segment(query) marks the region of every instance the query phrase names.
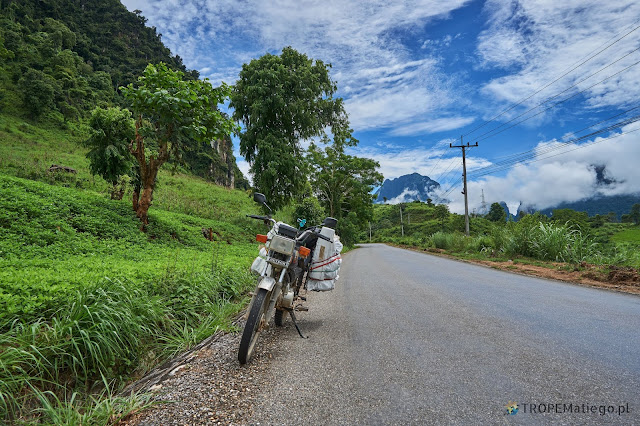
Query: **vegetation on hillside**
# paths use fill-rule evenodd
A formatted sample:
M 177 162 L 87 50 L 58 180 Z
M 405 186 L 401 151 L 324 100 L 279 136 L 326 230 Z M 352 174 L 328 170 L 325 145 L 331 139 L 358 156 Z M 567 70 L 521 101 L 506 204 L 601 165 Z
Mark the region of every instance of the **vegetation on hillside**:
M 111 184 L 91 175 L 85 149 L 80 143 L 85 136 L 35 125 L 0 115 L 0 329 L 0 419 L 46 423 L 107 423 L 112 417 L 145 403 L 143 398 L 126 399 L 114 397 L 116 391 L 132 377 L 143 373 L 160 361 L 192 345 L 218 329 L 229 327 L 229 318 L 246 303 L 245 294 L 253 283 L 246 270 L 255 254 L 254 235 L 258 228 L 242 214 L 257 212 L 248 194 L 208 184 L 197 177 L 160 171 L 161 188 L 154 201 L 157 208 L 150 212 L 150 224 L 145 235 L 138 230 L 137 218 L 128 201 L 110 200 Z M 51 162 L 63 162 L 74 167 L 78 173 L 46 172 Z M 213 242 L 204 237 L 202 229 L 212 229 Z
M 139 12 L 131 13 L 117 0 L 84 0 L 80 2 L 71 0 L 25 1 L 1 0 L 0 5 L 0 113 L 28 118 L 64 129 L 77 130 L 95 107 L 125 106 L 126 102 L 119 89 L 136 81 L 149 63 L 165 63 L 170 69 L 184 73 L 185 80 L 196 80 L 199 72 L 186 70 L 180 58 L 171 54 L 161 41 L 161 36 L 156 30 L 145 26 L 146 20 Z M 247 182 L 235 163 L 230 144 L 217 143 L 215 147 L 193 140 L 191 154 L 182 157 L 185 167 L 203 178 L 231 187 L 247 188 Z
M 494 203 L 490 212 L 485 217 L 471 216 L 470 221 L 471 237 L 464 237 L 464 216 L 450 213 L 445 206 L 414 202 L 400 205 L 376 205 L 371 229 L 372 241 L 399 243 L 418 247 L 440 249 L 450 252 L 473 256 L 477 258 L 500 259 L 526 258 L 557 262 L 579 263 L 584 262 L 602 265 L 626 265 L 640 268 L 640 244 L 637 237 L 637 227 L 629 223 L 614 223 L 615 215 L 589 217 L 586 213 L 565 209 L 554 210 L 551 218 L 539 213 L 528 215 L 521 215 L 518 221 L 506 221 L 506 215 L 499 203 Z M 368 240 L 369 235 L 361 234 L 360 240 Z M 403 212 L 403 222 L 400 221 L 400 208 Z

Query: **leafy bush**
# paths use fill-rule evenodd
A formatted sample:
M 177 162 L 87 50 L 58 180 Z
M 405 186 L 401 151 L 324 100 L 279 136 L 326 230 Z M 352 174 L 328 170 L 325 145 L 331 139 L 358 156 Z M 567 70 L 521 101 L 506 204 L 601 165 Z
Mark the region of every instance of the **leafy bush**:
M 297 219 L 306 219 L 307 226 L 321 224 L 326 216 L 326 214 L 320 203 L 316 197 L 311 196 L 305 198 L 300 202 L 295 205 L 292 215 L 290 223 L 296 227 Z

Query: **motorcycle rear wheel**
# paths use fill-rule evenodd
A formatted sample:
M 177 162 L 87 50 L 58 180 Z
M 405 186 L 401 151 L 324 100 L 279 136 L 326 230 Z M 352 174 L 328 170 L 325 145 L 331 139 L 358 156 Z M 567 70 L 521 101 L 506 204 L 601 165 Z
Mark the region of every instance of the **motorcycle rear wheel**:
M 241 364 L 246 364 L 251 358 L 253 354 L 256 342 L 260 333 L 259 329 L 262 322 L 265 317 L 265 312 L 270 299 L 266 296 L 270 293 L 265 289 L 260 288 L 255 296 L 248 318 L 245 325 L 240 344 L 238 354 L 238 359 Z

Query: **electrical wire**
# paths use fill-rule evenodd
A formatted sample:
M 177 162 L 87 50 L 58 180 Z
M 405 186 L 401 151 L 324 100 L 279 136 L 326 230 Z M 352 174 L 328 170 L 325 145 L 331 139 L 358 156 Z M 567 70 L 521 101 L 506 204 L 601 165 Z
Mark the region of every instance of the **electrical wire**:
M 506 109 L 463 135 L 466 136 L 482 128 L 513 109 L 555 83 L 578 68 L 597 56 L 640 28 L 640 26 L 636 26 L 624 35 L 589 57 L 560 76 L 554 80 L 540 88 L 530 95 L 522 99 L 517 103 Z M 613 38 L 625 30 L 622 30 L 612 37 Z M 596 49 L 598 49 L 608 42 L 608 41 Z
M 640 128 L 625 132 L 612 136 L 598 140 L 593 141 L 573 148 L 560 153 L 543 157 L 535 157 L 526 161 L 519 162 L 518 164 L 529 164 L 535 162 L 540 161 L 551 158 L 561 155 L 599 143 L 614 139 L 621 136 L 640 131 Z M 511 167 L 511 165 L 507 165 L 500 168 L 472 176 L 475 178 L 477 178 L 491 174 L 507 169 Z
M 530 158 L 510 164 L 504 164 L 498 167 L 489 169 L 490 168 L 478 169 L 472 172 L 468 172 L 468 177 L 478 178 L 506 170 L 516 164 L 521 164 L 525 165 L 555 157 L 600 143 L 639 131 L 639 128 L 601 139 L 592 141 L 561 152 L 551 155 L 541 156 L 537 154 Z M 441 196 L 442 199 L 446 199 L 454 189 L 458 188 L 460 184 L 453 182 Z M 592 134 L 586 135 L 580 138 L 576 138 L 574 141 L 582 140 L 592 136 L 597 133 L 601 133 L 610 129 L 606 128 Z M 565 147 L 573 141 L 569 141 L 545 153 Z M 640 116 L 636 116 L 632 122 L 640 121 Z
M 606 122 L 630 112 L 640 108 L 640 104 L 639 106 L 634 107 L 607 118 L 583 128 L 569 133 L 564 135 L 564 138 L 569 137 L 570 134 L 576 136 L 580 133 L 586 130 Z M 511 159 L 515 157 L 518 157 L 526 153 L 537 151 L 535 147 L 533 149 L 519 153 L 511 154 L 495 157 L 488 161 L 497 162 L 497 160 L 502 160 L 500 161 Z
M 564 146 L 584 140 L 602 133 L 614 130 L 640 120 L 640 114 L 622 121 L 585 135 L 563 142 L 559 145 L 545 147 L 540 149 L 533 149 L 517 154 L 512 155 L 510 158 L 497 162 L 489 166 L 468 172 L 468 175 L 477 176 L 478 172 L 500 168 L 517 164 L 518 163 L 543 154 L 560 149 Z M 593 125 L 576 132 L 578 133 L 593 126 Z M 631 109 L 631 110 L 639 108 L 638 107 Z
M 502 124 L 478 136 L 478 142 L 488 139 L 514 127 L 539 115 L 548 110 L 564 103 L 582 93 L 622 73 L 639 64 L 640 60 L 611 75 L 596 83 L 559 102 L 555 103 L 539 112 L 519 121 L 503 130 L 496 132 L 496 131 L 539 107 L 543 106 L 563 93 L 574 87 L 600 72 L 634 52 L 640 50 L 640 46 L 633 51 L 602 68 L 594 73 L 557 94 L 551 97 L 522 113 Z

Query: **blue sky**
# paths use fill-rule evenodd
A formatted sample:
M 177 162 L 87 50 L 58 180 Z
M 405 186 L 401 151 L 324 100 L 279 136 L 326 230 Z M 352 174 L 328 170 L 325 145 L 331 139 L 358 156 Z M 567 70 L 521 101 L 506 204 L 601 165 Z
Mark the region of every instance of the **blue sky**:
M 378 160 L 386 179 L 417 172 L 439 181 L 453 211 L 462 211 L 460 149 L 449 149 L 449 142 L 479 142 L 479 147 L 469 151 L 468 160 L 470 207 L 479 207 L 481 189 L 489 202 L 505 200 L 513 211 L 520 202 L 542 208 L 564 201 L 574 201 L 598 194 L 610 195 L 640 192 L 640 130 L 640 122 L 576 142 L 570 140 L 640 113 L 640 109 L 621 114 L 640 104 L 640 32 L 640 2 L 632 0 L 525 0 L 410 0 L 405 2 L 333 0 L 318 2 L 295 0 L 122 0 L 129 10 L 139 9 L 158 30 L 173 53 L 181 56 L 187 67 L 199 70 L 204 77 L 233 84 L 243 64 L 268 52 L 276 54 L 286 45 L 333 65 L 332 73 L 360 144 L 355 153 Z M 529 151 L 528 162 L 497 167 L 507 156 Z M 595 166 L 603 167 L 609 183 L 597 182 Z M 617 115 L 621 116 L 579 133 L 571 133 Z M 493 167 L 490 174 L 480 175 L 480 167 Z M 245 172 L 249 166 L 238 156 L 239 165 Z

